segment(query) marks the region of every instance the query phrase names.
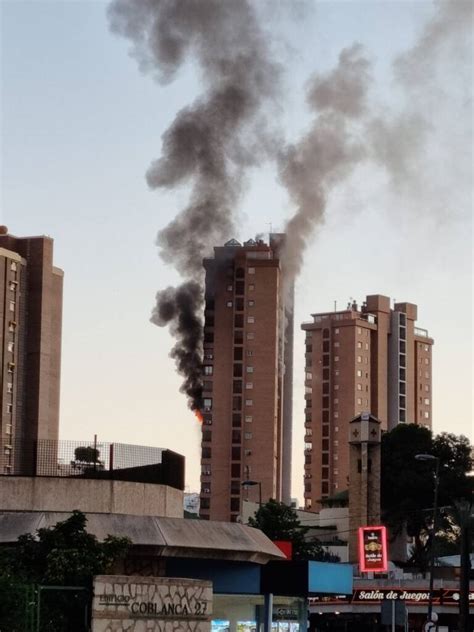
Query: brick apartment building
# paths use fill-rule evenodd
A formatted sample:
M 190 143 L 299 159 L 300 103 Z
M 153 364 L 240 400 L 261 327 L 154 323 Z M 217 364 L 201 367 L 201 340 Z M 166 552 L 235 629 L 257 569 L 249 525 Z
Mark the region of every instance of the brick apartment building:
M 399 423 L 416 423 L 432 427 L 432 362 L 431 353 L 433 342 L 427 331 L 416 326 L 417 306 L 410 303 L 396 303 L 391 310 L 390 298 L 380 295 L 370 295 L 359 309 L 356 303 L 350 304 L 345 311 L 313 314 L 313 322 L 303 324 L 302 328 L 306 333 L 305 392 L 305 444 L 304 487 L 305 509 L 319 509 L 319 501 L 347 488 L 349 471 L 349 421 L 363 412 L 370 412 L 380 420 L 382 430 L 392 429 Z
M 2 375 L 0 395 L 1 412 L 0 421 L 0 461 L 1 473 L 27 473 L 21 460 L 24 453 L 20 447 L 24 441 L 32 442 L 41 439 L 58 440 L 59 416 L 62 305 L 63 271 L 53 266 L 53 239 L 44 236 L 32 237 L 16 237 L 9 234 L 6 227 L 0 227 L 0 293 L 1 357 Z
M 241 513 L 242 498 L 256 500 L 260 493 L 263 502 L 271 497 L 289 502 L 291 470 L 292 348 L 293 340 L 292 317 L 285 316 L 281 287 L 281 272 L 278 251 L 283 235 L 270 235 L 269 245 L 261 241 L 249 240 L 242 245 L 234 239 L 214 249 L 214 257 L 203 260 L 206 273 L 206 298 L 203 377 L 204 381 L 203 406 L 201 491 L 200 514 L 203 519 L 235 521 Z M 254 486 L 243 491 L 241 483 L 246 480 L 254 481 Z

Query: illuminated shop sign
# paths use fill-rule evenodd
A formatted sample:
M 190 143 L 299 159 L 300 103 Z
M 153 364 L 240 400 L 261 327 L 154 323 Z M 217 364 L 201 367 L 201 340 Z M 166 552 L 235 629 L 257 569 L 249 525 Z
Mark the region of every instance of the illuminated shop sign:
M 395 601 L 403 601 L 409 604 L 427 604 L 429 600 L 429 590 L 426 588 L 409 588 L 405 589 L 397 588 L 364 588 L 364 589 L 354 589 L 352 596 L 338 595 L 311 597 L 308 600 L 310 605 L 345 605 L 352 604 L 361 605 L 365 603 L 370 604 L 379 603 L 384 600 Z M 460 591 L 453 589 L 438 589 L 433 591 L 433 603 L 448 606 L 458 606 L 460 598 Z M 469 602 L 474 604 L 474 591 L 470 591 L 469 596 Z
M 383 526 L 369 526 L 365 527 L 360 527 L 358 532 L 359 546 L 359 564 L 361 572 L 387 572 L 388 567 L 387 558 L 387 543 L 386 528 Z

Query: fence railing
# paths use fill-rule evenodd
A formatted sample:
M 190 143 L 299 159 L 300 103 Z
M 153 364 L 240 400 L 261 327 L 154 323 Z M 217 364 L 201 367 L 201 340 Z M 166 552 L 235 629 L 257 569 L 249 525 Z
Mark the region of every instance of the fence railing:
M 55 440 L 44 439 L 34 440 L 19 438 L 8 440 L 0 440 L 0 475 L 97 478 L 105 478 L 167 484 L 179 488 L 184 488 L 184 457 L 171 451 L 155 447 L 104 441 L 100 441 L 95 438 L 91 441 Z

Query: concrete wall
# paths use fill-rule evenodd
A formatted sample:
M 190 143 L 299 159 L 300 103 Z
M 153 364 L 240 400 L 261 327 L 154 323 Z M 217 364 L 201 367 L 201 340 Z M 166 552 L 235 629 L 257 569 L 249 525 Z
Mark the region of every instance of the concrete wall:
M 0 511 L 71 511 L 75 509 L 91 513 L 104 513 L 138 515 L 143 516 L 183 517 L 183 492 L 167 486 L 130 482 L 65 478 L 3 476 L 0 486 Z

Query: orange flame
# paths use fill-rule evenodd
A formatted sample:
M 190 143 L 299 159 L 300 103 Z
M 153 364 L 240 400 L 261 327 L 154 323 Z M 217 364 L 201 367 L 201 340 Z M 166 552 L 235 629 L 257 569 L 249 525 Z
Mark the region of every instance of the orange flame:
M 195 410 L 194 413 L 198 421 L 202 424 L 203 422 L 203 416 L 200 410 Z

